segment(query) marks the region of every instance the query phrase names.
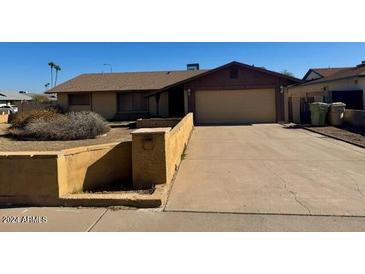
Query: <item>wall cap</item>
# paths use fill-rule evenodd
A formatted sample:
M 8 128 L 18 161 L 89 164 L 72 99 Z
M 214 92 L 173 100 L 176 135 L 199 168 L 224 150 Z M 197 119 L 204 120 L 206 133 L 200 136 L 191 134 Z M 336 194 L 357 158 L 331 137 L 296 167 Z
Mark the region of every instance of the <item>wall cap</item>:
M 140 135 L 147 134 L 164 134 L 170 131 L 171 131 L 171 127 L 166 127 L 162 128 L 141 128 L 136 130 L 130 133 L 133 135 L 137 135 L 142 134 Z

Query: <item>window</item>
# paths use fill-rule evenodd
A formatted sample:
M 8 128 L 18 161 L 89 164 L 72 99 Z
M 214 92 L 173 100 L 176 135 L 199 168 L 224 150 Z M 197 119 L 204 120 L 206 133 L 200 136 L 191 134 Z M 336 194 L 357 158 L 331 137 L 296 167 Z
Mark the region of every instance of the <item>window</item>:
M 144 97 L 144 93 L 126 93 L 122 94 L 118 94 L 118 112 L 142 112 L 147 111 L 147 98 Z
M 89 93 L 84 93 L 82 94 L 69 94 L 68 97 L 69 105 L 90 105 L 91 97 Z
M 239 73 L 238 68 L 231 68 L 230 71 L 230 78 L 233 79 L 237 79 L 238 77 L 238 71 Z

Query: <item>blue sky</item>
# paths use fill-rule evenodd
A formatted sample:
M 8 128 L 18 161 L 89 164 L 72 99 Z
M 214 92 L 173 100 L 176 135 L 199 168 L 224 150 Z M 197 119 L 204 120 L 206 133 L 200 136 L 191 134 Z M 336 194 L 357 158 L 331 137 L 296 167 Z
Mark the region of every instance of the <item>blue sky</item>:
M 185 69 L 187 63 L 199 62 L 202 68 L 213 68 L 234 60 L 248 64 L 252 64 L 279 72 L 286 69 L 301 78 L 310 67 L 320 67 L 353 66 L 365 59 L 365 43 L 0 43 L 0 90 L 26 90 L 34 92 L 43 92 L 45 83 L 50 82 L 50 70 L 47 64 L 52 61 L 60 65 L 62 69 L 59 75 L 59 83 L 83 73 L 92 72 L 108 72 L 109 68 L 102 65 L 106 63 L 112 64 L 113 72 Z

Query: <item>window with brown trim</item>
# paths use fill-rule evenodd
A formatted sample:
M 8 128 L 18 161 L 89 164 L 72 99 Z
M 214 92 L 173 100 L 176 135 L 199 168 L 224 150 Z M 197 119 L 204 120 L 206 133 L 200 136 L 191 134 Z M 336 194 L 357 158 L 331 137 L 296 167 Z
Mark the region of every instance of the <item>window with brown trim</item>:
M 70 94 L 68 95 L 68 99 L 69 105 L 90 105 L 91 101 L 91 97 L 89 93 L 83 93 L 81 94 Z
M 118 112 L 143 112 L 147 111 L 147 98 L 145 98 L 144 93 L 125 93 L 121 94 L 118 94 Z

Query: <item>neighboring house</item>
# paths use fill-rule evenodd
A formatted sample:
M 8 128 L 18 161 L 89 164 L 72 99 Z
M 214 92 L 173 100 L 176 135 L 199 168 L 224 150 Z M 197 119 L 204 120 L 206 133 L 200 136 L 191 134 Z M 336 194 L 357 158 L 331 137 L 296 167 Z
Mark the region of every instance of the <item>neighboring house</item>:
M 193 112 L 197 124 L 209 124 L 262 123 L 284 121 L 285 116 L 284 109 L 284 87 L 301 82 L 299 79 L 261 68 L 236 62 L 232 62 L 210 70 L 200 70 L 198 64 L 190 64 L 186 71 L 133 72 L 127 73 L 113 73 L 83 74 L 51 89 L 46 93 L 57 93 L 58 101 L 61 106 L 67 110 L 73 111 L 82 110 L 91 110 L 99 113 L 108 119 L 135 119 L 141 117 L 180 117 L 189 112 Z
M 310 69 L 303 78 L 303 83 L 293 85 L 288 87 L 285 94 L 286 121 L 298 123 L 307 123 L 309 120 L 309 103 L 316 101 L 332 103 L 330 102 L 344 102 L 349 109 L 356 109 L 361 110 L 365 109 L 365 95 L 364 91 L 365 87 L 365 61 L 354 67 L 332 68 L 326 68 Z
M 32 98 L 26 94 L 17 92 L 10 92 L 0 91 L 0 104 L 5 104 L 18 105 L 23 102 L 30 101 L 32 100 Z

